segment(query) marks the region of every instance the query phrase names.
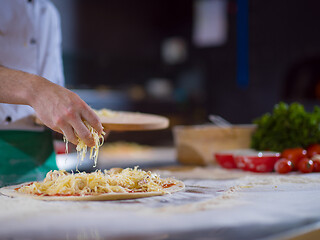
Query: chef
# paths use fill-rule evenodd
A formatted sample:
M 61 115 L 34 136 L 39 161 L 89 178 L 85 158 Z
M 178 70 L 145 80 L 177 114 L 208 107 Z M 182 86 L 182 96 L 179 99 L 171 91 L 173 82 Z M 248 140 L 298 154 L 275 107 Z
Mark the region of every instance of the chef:
M 39 180 L 44 178 L 46 172 L 53 169 L 57 169 L 51 131 L 45 127 L 35 125 L 33 115 L 37 116 L 45 125 L 54 130 L 65 135 L 70 142 L 77 144 L 77 134 L 89 146 L 93 146 L 94 142 L 91 134 L 83 122 L 84 119 L 101 134 L 102 126 L 98 118 L 91 108 L 74 93 L 63 87 L 64 83 L 61 54 L 61 41 L 60 20 L 58 12 L 51 2 L 47 0 L 0 0 L 0 186 L 27 181 Z

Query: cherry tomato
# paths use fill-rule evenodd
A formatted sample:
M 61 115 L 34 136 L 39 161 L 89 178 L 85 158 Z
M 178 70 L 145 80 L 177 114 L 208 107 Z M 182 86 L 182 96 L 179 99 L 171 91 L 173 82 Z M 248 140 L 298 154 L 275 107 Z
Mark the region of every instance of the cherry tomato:
M 313 171 L 314 167 L 314 163 L 311 159 L 307 158 L 304 158 L 300 160 L 298 166 L 299 171 L 303 173 L 309 173 Z
M 300 148 L 292 148 L 286 149 L 281 153 L 281 157 L 290 160 L 293 164 L 293 170 L 298 170 L 298 165 L 299 161 L 307 155 L 307 151 L 305 149 L 298 147 Z
M 307 149 L 307 155 L 310 159 L 311 158 L 315 155 L 320 154 L 320 144 L 314 144 L 310 145 Z
M 320 172 L 320 159 L 313 159 L 314 167 L 313 168 L 313 172 Z
M 275 165 L 275 171 L 278 173 L 283 174 L 291 172 L 293 169 L 293 164 L 290 160 L 283 158 L 282 158 L 278 160 Z

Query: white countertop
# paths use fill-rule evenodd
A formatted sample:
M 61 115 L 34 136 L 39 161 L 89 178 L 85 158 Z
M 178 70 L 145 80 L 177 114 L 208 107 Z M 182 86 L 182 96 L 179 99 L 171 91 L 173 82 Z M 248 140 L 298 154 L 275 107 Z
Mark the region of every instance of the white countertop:
M 5 196 L 0 196 L 0 239 L 129 239 L 182 239 L 275 239 L 279 236 L 289 236 L 289 231 L 296 231 L 312 224 L 316 224 L 320 219 L 320 174 L 288 175 L 279 176 L 275 174 L 246 176 L 242 173 L 240 178 L 234 179 L 217 179 L 213 176 L 209 176 L 210 172 L 214 175 L 216 171 L 211 169 L 208 174 L 194 179 L 188 179 L 188 174 L 184 176 L 180 173 L 180 178 L 184 178 L 186 186 L 185 191 L 163 196 L 132 200 L 105 202 L 50 202 L 21 198 L 12 198 Z M 231 174 L 227 171 L 219 170 L 221 175 L 240 176 Z

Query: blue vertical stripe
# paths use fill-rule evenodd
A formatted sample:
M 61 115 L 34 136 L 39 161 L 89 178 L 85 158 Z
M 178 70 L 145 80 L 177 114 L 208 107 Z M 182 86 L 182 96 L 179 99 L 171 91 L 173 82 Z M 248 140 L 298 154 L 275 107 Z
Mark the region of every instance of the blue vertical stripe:
M 249 24 L 248 20 L 249 16 L 249 0 L 237 0 L 237 17 L 236 21 L 237 35 L 237 84 L 240 88 L 244 88 L 248 87 L 249 83 Z

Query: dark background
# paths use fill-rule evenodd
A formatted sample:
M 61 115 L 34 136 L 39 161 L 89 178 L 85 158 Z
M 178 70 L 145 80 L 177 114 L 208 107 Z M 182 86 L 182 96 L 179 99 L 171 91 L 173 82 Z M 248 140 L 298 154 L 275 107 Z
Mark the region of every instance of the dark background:
M 172 125 L 181 124 L 199 124 L 207 122 L 208 113 L 220 115 L 233 123 L 249 123 L 255 118 L 266 112 L 270 112 L 275 104 L 282 100 L 287 102 L 298 101 L 304 104 L 308 110 L 319 103 L 320 95 L 320 0 L 272 0 L 268 1 L 256 0 L 249 0 L 249 81 L 247 86 L 240 86 L 237 82 L 237 36 L 236 21 L 238 5 L 241 1 L 227 1 L 228 31 L 227 41 L 222 46 L 206 47 L 196 47 L 192 40 L 195 0 L 141 0 L 137 1 L 113 0 L 55 0 L 54 2 L 61 13 L 63 33 L 63 51 L 66 82 L 67 87 L 81 89 L 107 89 L 111 96 L 114 92 L 121 95 L 112 102 L 123 101 L 119 106 L 127 110 L 156 113 L 170 117 Z M 183 63 L 171 65 L 164 62 L 161 56 L 161 45 L 165 39 L 178 36 L 187 42 L 188 58 Z M 173 91 L 171 95 L 165 98 L 156 98 L 149 94 L 144 94 L 138 99 L 130 97 L 131 89 L 145 91 L 148 81 L 154 78 L 166 78 L 172 85 Z

